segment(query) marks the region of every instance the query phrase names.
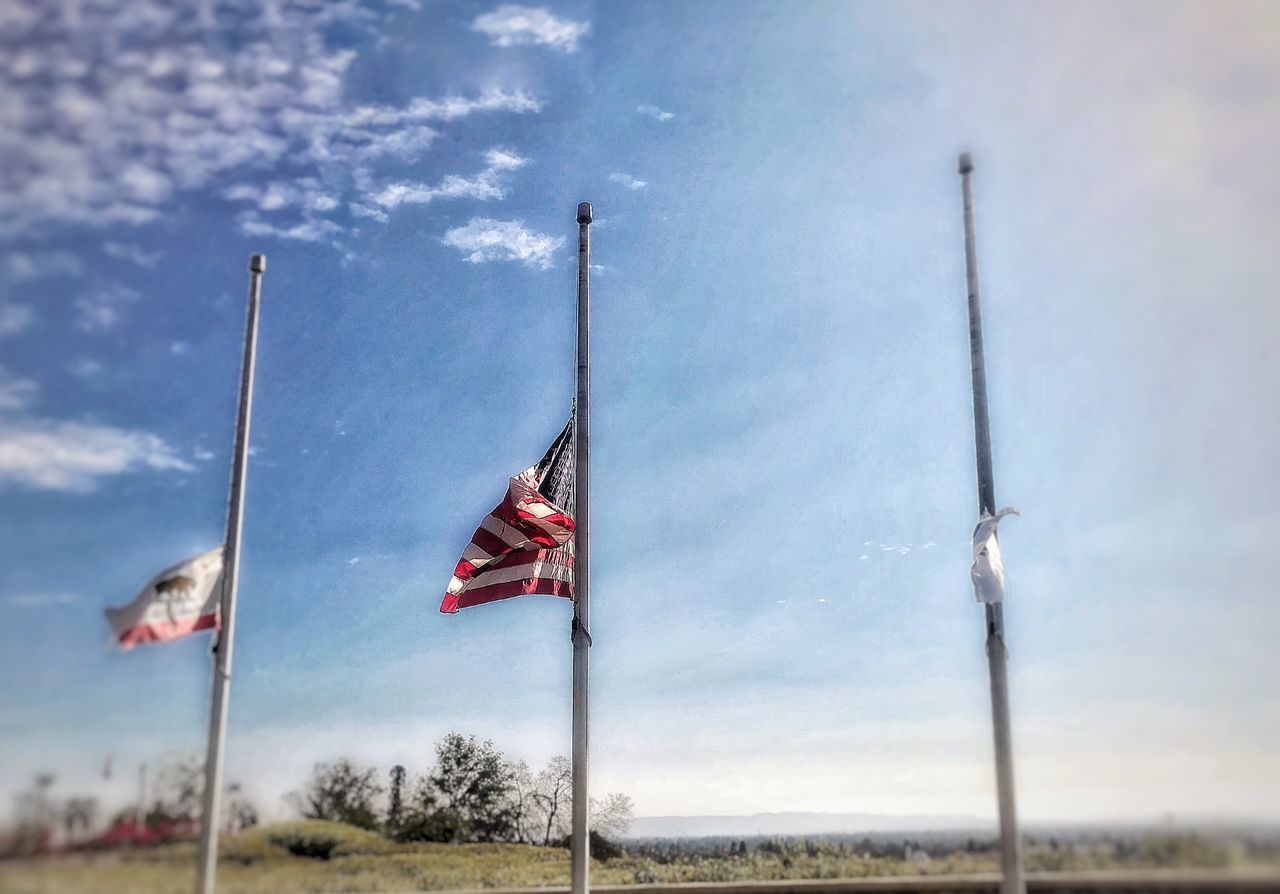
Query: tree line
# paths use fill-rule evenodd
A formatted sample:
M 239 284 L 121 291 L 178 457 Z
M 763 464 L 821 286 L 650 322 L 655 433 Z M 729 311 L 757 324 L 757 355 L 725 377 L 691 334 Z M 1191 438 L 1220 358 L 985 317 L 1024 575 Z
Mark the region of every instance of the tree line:
M 567 844 L 572 808 L 572 767 L 567 757 L 557 755 L 535 774 L 524 761 L 509 761 L 491 741 L 451 732 L 435 745 L 435 762 L 430 770 L 411 779 L 403 765 L 390 768 L 385 786 L 379 769 L 345 758 L 316 766 L 305 787 L 287 798 L 305 818 L 329 820 L 377 831 L 399 841 L 464 842 L 511 842 L 550 846 Z M 632 800 L 622 793 L 612 793 L 591 803 L 593 850 L 609 851 L 609 839 L 616 840 L 625 834 L 633 818 Z
M 15 796 L 12 828 L 0 835 L 0 858 L 44 852 L 56 847 L 65 849 L 107 847 L 125 844 L 149 844 L 186 835 L 199 826 L 204 782 L 203 763 L 188 756 L 162 768 L 147 787 L 146 800 L 104 815 L 99 799 L 92 796 L 59 796 L 56 791 L 56 776 L 51 773 L 37 773 L 30 787 Z M 223 823 L 232 832 L 258 824 L 259 816 L 257 809 L 236 783 L 230 783 L 224 788 Z
M 452 732 L 435 745 L 435 762 L 428 772 L 413 777 L 404 766 L 393 766 L 385 777 L 380 770 L 347 757 L 316 765 L 302 789 L 286 795 L 286 801 L 305 818 L 335 821 L 374 831 L 400 841 L 524 843 L 545 846 L 567 846 L 572 807 L 572 770 L 568 757 L 556 756 L 535 774 L 524 761 L 510 761 L 489 741 Z M 200 820 L 204 782 L 203 762 L 193 756 L 172 763 L 155 774 L 141 818 L 135 804 L 105 816 L 94 797 L 56 797 L 52 774 L 42 774 L 17 798 L 14 828 L 0 836 L 0 857 L 45 851 L 53 847 L 97 847 L 152 843 L 194 835 Z M 601 858 L 620 851 L 613 842 L 625 835 L 634 814 L 631 799 L 615 792 L 591 803 L 593 852 Z M 259 810 L 233 782 L 225 790 L 222 821 L 231 832 L 258 824 Z

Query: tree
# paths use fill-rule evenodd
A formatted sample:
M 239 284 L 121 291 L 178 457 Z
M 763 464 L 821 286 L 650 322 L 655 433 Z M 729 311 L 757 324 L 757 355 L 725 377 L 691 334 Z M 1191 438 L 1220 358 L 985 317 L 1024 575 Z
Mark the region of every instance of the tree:
M 232 828 L 238 831 L 253 827 L 259 823 L 259 814 L 257 808 L 244 794 L 241 786 L 237 783 L 231 783 L 226 788 L 226 802 L 225 813 Z
M 152 805 L 146 812 L 145 821 L 152 828 L 167 822 L 197 822 L 202 818 L 205 777 L 203 760 L 193 755 L 187 755 L 163 767 L 157 775 Z M 222 815 L 225 822 L 237 830 L 251 827 L 259 822 L 258 809 L 245 797 L 240 783 L 230 782 L 224 786 L 224 805 Z
M 481 742 L 473 736 L 465 737 L 457 733 L 449 733 L 437 747 L 437 762 L 427 781 L 430 796 L 439 809 L 453 814 L 467 831 L 468 839 L 484 841 L 509 841 L 515 838 L 514 812 L 510 796 L 512 769 L 490 740 Z
M 42 773 L 36 776 L 30 789 L 19 793 L 16 798 L 15 811 L 16 826 L 0 843 L 0 855 L 8 856 L 36 854 L 47 850 L 51 840 L 53 823 L 56 817 L 50 800 L 50 791 L 55 781 L 54 774 Z
M 291 793 L 290 800 L 306 818 L 329 820 L 374 830 L 378 825 L 376 801 L 384 789 L 376 782 L 377 769 L 360 766 L 348 758 L 342 758 L 331 764 L 317 764 L 303 793 Z
M 553 841 L 564 837 L 568 831 L 572 792 L 572 766 L 568 758 L 557 754 L 538 775 L 532 797 L 540 815 L 542 844 L 548 847 Z
M 538 828 L 538 808 L 535 798 L 535 780 L 531 773 L 527 764 L 523 760 L 509 765 L 510 777 L 510 788 L 509 795 L 512 811 L 512 818 L 516 841 L 534 843 Z
M 470 838 L 470 829 L 453 810 L 442 809 L 428 777 L 420 777 L 399 825 L 393 832 L 399 841 L 426 841 L 448 843 L 465 841 Z
M 406 769 L 401 765 L 395 765 L 390 772 L 390 802 L 387 817 L 387 826 L 393 833 L 399 826 L 403 817 L 403 789 L 407 774 Z
M 148 821 L 193 821 L 200 818 L 203 806 L 204 770 L 202 761 L 193 756 L 186 756 L 162 768 L 157 777 L 154 798 L 154 805 L 149 813 Z
M 72 840 L 78 831 L 82 834 L 87 833 L 92 826 L 97 816 L 98 810 L 98 801 L 92 797 L 71 797 L 64 802 L 62 808 L 62 821 L 68 840 Z
M 617 840 L 624 836 L 629 829 L 634 819 L 634 806 L 632 800 L 624 794 L 616 792 L 607 795 L 603 801 L 591 800 L 592 826 L 601 836 Z

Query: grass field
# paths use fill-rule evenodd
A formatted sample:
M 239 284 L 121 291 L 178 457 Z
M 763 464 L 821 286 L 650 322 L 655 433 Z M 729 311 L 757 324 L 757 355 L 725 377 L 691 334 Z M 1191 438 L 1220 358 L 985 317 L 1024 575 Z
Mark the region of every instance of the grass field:
M 220 859 L 218 889 L 221 894 L 300 894 L 304 892 L 394 892 L 568 885 L 569 863 L 566 850 L 509 844 L 397 844 L 375 834 L 333 823 L 299 822 L 256 828 L 225 842 Z M 997 869 L 994 855 L 959 853 L 921 865 L 890 859 L 803 853 L 788 855 L 754 852 L 744 857 L 693 857 L 666 863 L 628 855 L 592 865 L 592 880 L 598 884 L 852 878 L 876 876 L 992 872 Z M 187 894 L 193 886 L 196 846 L 178 844 L 149 849 L 0 863 L 0 891 L 4 894 Z M 1030 849 L 1027 855 L 1028 870 L 1086 870 L 1122 868 L 1094 858 Z

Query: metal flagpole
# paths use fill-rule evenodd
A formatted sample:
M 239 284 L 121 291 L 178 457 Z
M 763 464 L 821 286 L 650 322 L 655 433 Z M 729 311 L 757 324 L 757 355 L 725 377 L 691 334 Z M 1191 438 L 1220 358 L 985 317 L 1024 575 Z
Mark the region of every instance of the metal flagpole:
M 197 894 L 213 894 L 215 883 L 222 788 L 223 754 L 232 660 L 245 478 L 249 452 L 249 437 L 262 275 L 265 270 L 265 255 L 255 254 L 250 258 L 250 280 L 246 328 L 239 394 L 239 404 L 223 558 L 223 584 L 221 598 L 221 625 L 214 649 L 215 663 L 208 735 L 198 872 Z
M 1020 837 L 1018 830 L 1010 723 L 1002 603 L 985 603 L 986 642 L 991 694 L 1002 872 L 1001 894 L 1025 894 Z M 994 515 L 996 511 L 976 249 L 971 180 L 973 162 L 970 153 L 962 153 L 959 159 L 959 170 L 962 180 L 967 288 L 979 511 L 981 517 Z
M 571 894 L 587 894 L 589 887 L 589 739 L 588 732 L 590 627 L 589 622 L 589 397 L 590 391 L 589 352 L 589 227 L 592 220 L 592 205 L 584 201 L 577 206 L 578 238 L 577 330 L 576 368 L 575 450 L 574 612 L 571 637 L 573 646 Z
M 145 796 L 147 775 L 147 764 L 143 761 L 139 767 L 139 778 L 137 802 L 135 817 L 135 835 L 141 838 L 146 828 Z

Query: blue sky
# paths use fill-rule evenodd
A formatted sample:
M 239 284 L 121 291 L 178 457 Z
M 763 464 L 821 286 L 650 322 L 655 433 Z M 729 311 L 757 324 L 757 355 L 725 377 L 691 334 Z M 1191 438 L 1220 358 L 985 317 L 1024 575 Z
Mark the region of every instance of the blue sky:
M 208 3 L 177 9 L 152 0 L 120 5 L 10 3 L 0 13 L 0 156 L 0 675 L 0 791 L 15 793 L 39 770 L 56 771 L 60 789 L 127 801 L 135 766 L 201 750 L 208 698 L 207 638 L 116 654 L 99 611 L 124 602 L 156 571 L 221 538 L 249 253 L 267 255 L 227 766 L 274 817 L 314 763 L 341 755 L 424 770 L 443 732 L 475 732 L 534 764 L 569 749 L 569 605 L 532 597 L 443 617 L 435 607 L 476 521 L 562 426 L 572 390 L 575 203 L 594 202 L 593 787 L 630 793 L 641 815 L 807 810 L 995 815 L 981 615 L 968 589 L 969 535 L 975 516 L 957 151 L 973 150 L 999 499 L 1024 512 L 1001 529 L 1014 589 L 1007 609 L 1021 810 L 1030 820 L 1276 816 L 1280 709 L 1276 653 L 1277 357 L 1280 28 L 1268 4 L 1100 4 L 572 4 L 526 7 L 444 2 Z

